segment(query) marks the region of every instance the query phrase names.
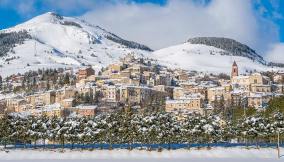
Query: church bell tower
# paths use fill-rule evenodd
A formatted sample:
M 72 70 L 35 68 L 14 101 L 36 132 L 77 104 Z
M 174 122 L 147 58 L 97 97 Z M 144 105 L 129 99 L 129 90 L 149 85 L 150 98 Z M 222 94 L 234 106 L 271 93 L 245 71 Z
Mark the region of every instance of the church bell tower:
M 231 78 L 235 77 L 233 76 L 238 76 L 238 66 L 234 60 L 232 67 Z

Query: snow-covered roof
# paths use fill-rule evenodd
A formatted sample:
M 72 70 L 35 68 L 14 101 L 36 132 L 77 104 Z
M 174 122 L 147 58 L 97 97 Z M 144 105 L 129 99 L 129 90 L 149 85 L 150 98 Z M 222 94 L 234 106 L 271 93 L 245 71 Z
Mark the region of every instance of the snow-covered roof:
M 64 102 L 73 102 L 74 100 L 74 98 L 66 98 L 68 99 L 63 99 Z
M 96 105 L 79 105 L 74 108 L 78 109 L 97 109 L 98 106 Z
M 215 90 L 220 91 L 225 89 L 225 88 L 221 86 L 217 87 L 212 87 L 208 89 L 210 90 L 214 90 L 217 91 Z
M 259 98 L 268 96 L 272 96 L 273 94 L 274 93 L 262 92 L 257 92 L 253 93 L 250 93 L 248 97 L 253 98 Z
M 246 75 L 238 75 L 240 76 L 235 76 L 232 78 L 239 79 L 249 79 L 250 76 Z
M 193 100 L 200 99 L 200 97 L 181 97 L 183 98 L 172 100 L 166 100 L 166 104 L 171 104 L 176 103 L 174 104 L 185 103 L 191 103 Z
M 60 104 L 58 103 L 53 103 L 55 104 L 47 105 L 46 105 L 40 108 L 34 110 L 34 112 L 39 112 L 46 111 L 44 112 L 48 111 L 61 110 L 62 108 Z

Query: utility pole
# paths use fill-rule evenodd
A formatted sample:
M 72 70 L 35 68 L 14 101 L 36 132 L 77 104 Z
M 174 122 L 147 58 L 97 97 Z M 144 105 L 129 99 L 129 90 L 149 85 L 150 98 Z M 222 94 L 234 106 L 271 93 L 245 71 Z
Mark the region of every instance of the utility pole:
M 243 112 L 245 119 L 246 117 L 246 98 L 244 97 L 247 97 L 242 95 L 244 94 L 241 94 L 241 98 L 243 107 L 243 111 L 245 112 Z
M 277 148 L 278 158 L 280 158 L 280 132 L 278 129 L 277 136 Z
M 245 102 L 244 104 L 244 108 L 243 106 L 244 112 L 244 116 L 246 119 L 246 113 Z
M 34 56 L 37 56 L 37 49 L 36 45 L 36 41 L 35 39 L 34 46 Z

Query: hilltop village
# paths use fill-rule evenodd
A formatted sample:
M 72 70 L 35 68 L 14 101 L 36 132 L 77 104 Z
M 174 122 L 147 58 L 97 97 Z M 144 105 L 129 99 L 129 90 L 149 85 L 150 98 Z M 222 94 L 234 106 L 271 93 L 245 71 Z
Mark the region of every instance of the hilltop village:
M 179 69 L 173 69 L 157 64 L 154 60 L 150 60 L 145 58 L 138 58 L 133 54 L 128 54 L 119 61 L 97 71 L 90 66 L 86 66 L 79 69 L 66 68 L 64 69 L 40 69 L 36 71 L 30 71 L 23 74 L 17 74 L 4 78 L 0 78 L 1 89 L 0 100 L 0 113 L 2 117 L 5 114 L 16 114 L 22 116 L 40 116 L 44 115 L 50 117 L 56 116 L 58 117 L 79 116 L 92 117 L 101 114 L 115 112 L 121 110 L 130 110 L 134 112 L 142 112 L 163 111 L 172 113 L 178 117 L 182 118 L 192 113 L 197 113 L 202 115 L 210 113 L 228 113 L 235 108 L 250 109 L 255 109 L 262 112 L 267 107 L 269 102 L 272 98 L 282 96 L 283 94 L 284 73 L 278 72 L 249 72 L 244 75 L 239 74 L 237 62 L 233 62 L 230 76 L 222 73 L 217 75 Z

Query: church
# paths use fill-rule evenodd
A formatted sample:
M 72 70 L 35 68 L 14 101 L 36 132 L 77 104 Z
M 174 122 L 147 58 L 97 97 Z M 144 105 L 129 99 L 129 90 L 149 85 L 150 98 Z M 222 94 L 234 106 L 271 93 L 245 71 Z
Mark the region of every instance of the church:
M 236 62 L 234 61 L 232 66 L 231 79 L 231 83 L 234 89 L 235 88 L 239 88 L 248 91 L 250 91 L 252 85 L 259 85 L 268 84 L 268 80 L 265 78 L 259 73 L 254 73 L 250 75 L 239 75 L 238 66 Z
M 264 76 L 259 73 L 255 73 L 248 75 L 240 75 L 238 70 L 238 66 L 236 62 L 234 61 L 232 66 L 231 73 L 231 83 L 233 91 L 240 91 L 244 94 L 243 95 L 247 97 L 247 106 L 251 107 L 260 108 L 267 104 L 268 102 L 271 98 L 271 91 L 272 91 L 269 78 L 268 78 Z

